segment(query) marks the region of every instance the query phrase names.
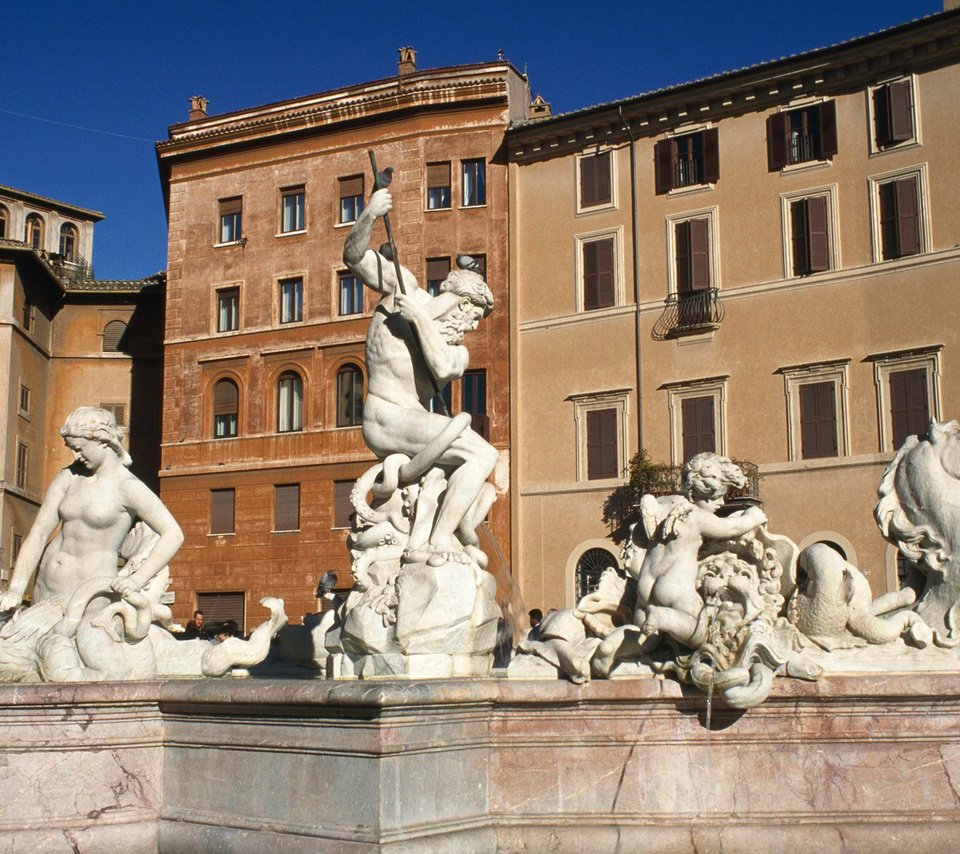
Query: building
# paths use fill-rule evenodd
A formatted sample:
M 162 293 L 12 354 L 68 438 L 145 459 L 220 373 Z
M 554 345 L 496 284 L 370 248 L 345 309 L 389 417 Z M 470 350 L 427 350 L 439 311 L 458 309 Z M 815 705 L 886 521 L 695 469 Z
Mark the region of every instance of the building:
M 601 519 L 603 499 L 622 481 L 628 462 L 641 446 L 656 460 L 680 465 L 695 452 L 711 450 L 758 463 L 770 530 L 786 534 L 801 544 L 828 541 L 869 576 L 875 593 L 896 588 L 904 568 L 877 531 L 871 515 L 880 475 L 905 436 L 925 429 L 926 421 L 960 414 L 960 340 L 956 320 L 960 302 L 960 178 L 954 145 L 960 72 L 960 11 L 948 11 L 864 38 L 612 103 L 521 123 L 508 133 L 510 172 L 512 362 L 511 400 L 514 563 L 528 604 L 569 607 L 618 553 Z
M 499 306 L 470 338 L 471 370 L 447 392 L 452 411 L 472 411 L 475 427 L 506 453 L 509 441 L 507 251 L 507 168 L 502 149 L 507 124 L 526 116 L 530 97 L 525 79 L 505 61 L 420 71 L 412 49 L 404 48 L 396 77 L 217 116 L 207 114 L 205 98 L 192 98 L 189 121 L 172 126 L 157 151 L 169 222 L 161 497 L 183 527 L 186 540 L 174 563 L 175 616 L 184 620 L 198 606 L 211 618 L 257 619 L 257 600 L 267 594 L 283 597 L 294 620 L 319 606 L 312 592 L 324 571 L 335 570 L 340 589 L 352 586 L 345 540 L 350 516 L 349 492 L 356 478 L 376 461 L 361 439 L 365 333 L 376 301 L 342 265 L 343 242 L 373 187 L 368 149 L 375 148 L 379 168 L 393 167 L 393 229 L 401 260 L 429 287 L 437 287 L 458 252 L 480 259 Z M 509 494 L 492 510 L 490 526 L 509 556 Z
M 0 423 L 3 427 L 0 485 L 0 581 L 6 583 L 23 539 L 32 525 L 44 491 L 59 469 L 71 461 L 58 432 L 67 414 L 79 405 L 101 405 L 114 411 L 119 423 L 128 430 L 127 443 L 134 460 L 133 469 L 151 487 L 157 487 L 164 274 L 136 281 L 101 281 L 92 278 L 93 230 L 102 213 L 0 185 L 0 354 L 0 388 L 7 389 L 0 405 Z

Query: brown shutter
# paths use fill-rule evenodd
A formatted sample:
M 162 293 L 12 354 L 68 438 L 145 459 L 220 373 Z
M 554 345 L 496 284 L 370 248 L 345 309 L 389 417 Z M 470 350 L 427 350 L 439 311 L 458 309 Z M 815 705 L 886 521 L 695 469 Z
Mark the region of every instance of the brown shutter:
M 350 496 L 354 486 L 354 481 L 334 481 L 334 528 L 347 528 L 351 527 L 351 516 L 354 512 L 354 508 L 350 500 Z
M 767 133 L 768 165 L 769 171 L 777 171 L 788 163 L 788 138 L 789 114 L 785 112 L 772 114 L 767 120 Z
M 216 385 L 214 391 L 214 415 L 230 415 L 237 414 L 238 410 L 238 388 L 231 380 L 221 380 Z
M 881 255 L 884 260 L 899 258 L 899 251 L 896 188 L 894 182 L 888 182 L 880 185 L 878 193 L 879 197 L 881 244 Z
M 340 198 L 358 196 L 362 196 L 364 192 L 364 180 L 362 175 L 339 178 L 339 190 Z
M 118 352 L 120 348 L 122 338 L 127 329 L 126 325 L 123 321 L 115 320 L 106 324 L 103 331 L 102 352 Z
M 597 273 L 598 265 L 598 241 L 590 241 L 582 243 L 583 283 L 583 289 L 584 309 L 589 310 L 599 308 L 598 279 Z
M 690 291 L 692 287 L 691 268 L 691 255 L 690 238 L 691 221 L 686 221 L 675 224 L 675 245 L 677 290 L 679 295 Z
M 898 251 L 897 258 L 920 253 L 919 214 L 917 183 L 915 177 L 911 177 L 895 181 Z
M 580 201 L 582 207 L 589 207 L 598 204 L 596 197 L 597 181 L 596 175 L 597 167 L 597 156 L 584 156 L 579 160 L 580 168 Z
M 704 131 L 703 140 L 704 162 L 704 183 L 717 183 L 720 174 L 719 167 L 719 131 L 715 128 Z
M 705 218 L 699 218 L 690 221 L 690 251 L 691 289 L 696 290 L 706 289 L 711 286 L 710 275 L 709 246 L 709 220 Z
M 888 84 L 885 89 L 887 103 L 888 125 L 888 143 L 899 143 L 910 139 L 914 136 L 913 120 L 911 106 L 911 83 L 908 79 Z
M 827 225 L 827 196 L 815 196 L 806 199 L 808 251 L 808 264 L 810 272 L 821 272 L 829 269 L 829 249 Z
M 274 531 L 289 531 L 300 530 L 300 484 L 294 484 L 275 485 Z
M 685 462 L 699 453 L 716 452 L 716 442 L 714 400 L 712 396 L 683 399 L 681 406 L 681 426 L 683 449 L 683 458 Z
M 801 456 L 805 459 L 837 456 L 837 430 L 834 382 L 829 382 L 802 384 L 799 389 L 800 395 Z
M 203 611 L 205 626 L 219 626 L 228 620 L 232 620 L 238 624 L 241 634 L 245 634 L 244 613 L 244 592 L 217 592 L 215 593 L 197 593 L 197 610 Z
M 923 434 L 928 426 L 929 412 L 927 393 L 926 371 L 921 369 L 890 373 L 890 394 L 891 419 L 894 448 L 900 448 L 908 436 Z
M 613 237 L 595 241 L 597 248 L 597 284 L 598 308 L 614 306 L 614 244 Z
M 210 534 L 216 534 L 234 533 L 235 490 L 231 489 L 219 489 L 211 490 L 211 501 Z
M 449 258 L 434 258 L 426 260 L 426 277 L 427 281 L 442 281 L 450 272 L 451 266 Z
M 810 270 L 808 232 L 808 214 L 807 199 L 800 199 L 792 202 L 790 206 L 791 214 L 791 243 L 793 267 L 793 275 L 798 276 L 809 274 Z
M 427 165 L 427 184 L 428 188 L 442 188 L 451 186 L 451 169 L 450 162 L 444 162 L 442 163 L 433 163 Z
M 595 200 L 594 204 L 608 204 L 611 200 L 612 196 L 611 175 L 611 152 L 607 151 L 596 156 L 595 183 Z
M 674 187 L 674 162 L 676 158 L 676 148 L 675 141 L 671 139 L 665 139 L 656 143 L 654 152 L 655 160 L 655 193 L 659 195 L 668 193 Z
M 873 95 L 874 124 L 876 144 L 881 147 L 891 144 L 890 113 L 890 95 L 888 86 L 882 86 L 874 90 Z
M 591 480 L 618 477 L 616 409 L 611 409 L 587 411 L 587 477 Z
M 838 150 L 835 101 L 830 100 L 820 104 L 819 109 L 821 148 L 820 159 L 828 159 L 837 154 Z
M 221 216 L 242 212 L 242 197 L 236 197 L 232 198 L 220 200 L 219 206 Z

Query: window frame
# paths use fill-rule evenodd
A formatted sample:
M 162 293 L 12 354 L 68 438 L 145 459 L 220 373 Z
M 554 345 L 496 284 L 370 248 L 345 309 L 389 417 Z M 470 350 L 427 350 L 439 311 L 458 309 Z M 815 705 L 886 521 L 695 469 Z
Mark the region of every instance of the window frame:
M 490 428 L 490 420 L 488 412 L 489 391 L 488 380 L 488 371 L 484 368 L 466 370 L 460 379 L 460 411 L 471 413 L 471 428 L 486 440 L 489 440 Z M 482 390 L 482 411 L 475 412 L 467 406 L 468 383 L 468 378 L 480 380 L 477 387 Z
M 705 218 L 708 222 L 708 243 L 710 280 L 709 289 L 721 290 L 721 272 L 718 233 L 718 207 L 713 206 L 692 211 L 665 215 L 667 236 L 667 288 L 668 296 L 679 297 L 677 259 L 676 226 L 684 222 Z
M 424 289 L 433 296 L 437 296 L 440 292 L 440 287 L 452 269 L 452 261 L 450 256 L 437 256 L 424 258 Z M 430 279 L 431 264 L 446 264 L 446 271 L 441 279 Z M 430 287 L 433 282 L 437 282 L 436 292 Z
M 575 186 L 576 214 L 591 214 L 596 212 L 607 211 L 617 208 L 617 180 L 615 148 L 599 146 L 592 152 L 581 152 L 576 155 Z M 610 164 L 609 171 L 609 179 L 610 183 L 609 192 L 609 200 L 586 206 L 583 202 L 583 167 L 584 161 L 597 158 L 602 156 L 607 156 Z
M 304 322 L 304 306 L 305 288 L 304 275 L 297 275 L 286 275 L 277 278 L 278 310 L 278 325 L 285 326 Z M 294 311 L 294 317 L 284 320 L 284 290 L 286 285 L 299 285 L 295 288 Z
M 305 233 L 307 229 L 306 225 L 305 194 L 305 184 L 286 186 L 279 189 L 279 215 L 278 228 L 276 236 L 281 237 Z M 300 197 L 299 212 L 299 227 L 285 229 L 286 199 L 294 199 L 298 196 Z M 294 211 L 295 225 L 296 223 L 297 207 Z
M 926 162 L 877 174 L 868 177 L 873 264 L 895 263 L 904 259 L 916 258 L 931 251 L 928 169 Z M 883 258 L 883 247 L 880 192 L 882 186 L 907 178 L 915 178 L 917 190 L 919 252 L 888 259 Z
M 671 196 L 714 188 L 719 181 L 720 174 L 719 163 L 719 131 L 717 127 L 704 124 L 699 126 L 688 126 L 675 130 L 656 142 L 654 148 L 655 194 Z M 674 167 L 679 161 L 680 142 L 700 136 L 702 180 L 681 184 L 676 182 L 677 176 Z
M 833 158 L 839 153 L 839 134 L 836 127 L 836 98 L 824 96 L 817 98 L 806 98 L 778 107 L 774 113 L 768 115 L 766 125 L 768 160 L 768 171 L 786 173 L 831 165 Z M 813 108 L 818 108 L 818 123 L 819 151 L 814 158 L 791 162 L 790 153 L 789 126 L 786 129 L 784 141 L 786 156 L 783 164 L 774 166 L 771 136 L 773 117 L 809 110 Z M 833 119 L 833 136 L 832 140 L 834 151 L 824 140 L 823 107 L 830 103 Z
M 349 530 L 352 526 L 348 518 L 356 511 L 351 502 L 350 497 L 355 484 L 355 480 L 345 479 L 335 480 L 332 481 L 333 493 L 333 500 L 331 501 L 332 519 L 331 530 Z M 338 502 L 338 494 L 342 489 L 346 494 L 346 501 L 350 508 L 347 512 L 347 518 L 345 526 L 337 523 L 343 520 L 338 518 L 338 510 L 341 509 Z
M 918 78 L 916 74 L 912 73 L 880 79 L 876 84 L 866 87 L 868 132 L 871 157 L 881 156 L 888 153 L 922 146 L 922 136 L 918 98 Z M 910 138 L 887 145 L 880 145 L 877 138 L 877 119 L 875 101 L 876 93 L 888 86 L 902 82 L 909 84 L 910 102 L 910 112 L 913 132 Z
M 280 372 L 274 384 L 276 402 L 275 411 L 276 419 L 275 423 L 276 433 L 281 434 L 297 433 L 304 431 L 305 413 L 305 384 L 303 376 L 299 371 L 292 368 L 287 368 Z M 283 400 L 283 392 L 280 386 L 287 382 L 291 383 L 290 399 L 286 412 L 282 412 Z M 284 419 L 284 415 L 291 426 L 285 428 L 281 426 Z M 299 390 L 299 409 L 296 403 L 296 395 Z M 299 419 L 295 416 L 299 415 Z
M 363 173 L 337 177 L 337 203 L 336 226 L 351 225 L 355 223 L 365 207 L 365 192 L 366 188 L 365 177 Z M 343 188 L 346 182 L 355 180 L 360 179 L 360 194 L 343 195 Z M 344 199 L 351 199 L 354 206 L 354 218 L 345 220 Z M 359 206 L 356 200 L 359 199 Z
M 349 270 L 337 270 L 336 275 L 336 291 L 335 295 L 336 319 L 349 319 L 361 316 L 365 313 L 365 286 L 361 278 Z M 357 310 L 349 313 L 344 313 L 342 309 L 343 305 L 344 282 L 349 279 L 355 280 L 356 292 L 353 296 L 359 295 Z
M 728 375 L 724 375 L 691 380 L 685 380 L 661 385 L 660 389 L 667 392 L 667 405 L 670 428 L 670 442 L 671 464 L 675 466 L 683 465 L 683 423 L 682 416 L 683 400 L 710 396 L 714 402 L 714 426 L 716 454 L 727 455 L 727 419 Z
M 242 408 L 242 384 L 239 378 L 231 374 L 222 374 L 215 377 L 210 384 L 210 412 L 211 416 L 210 429 L 210 438 L 214 441 L 219 441 L 238 438 L 240 434 L 240 415 Z M 233 432 L 226 432 L 222 435 L 217 435 L 217 418 L 223 416 L 228 416 L 232 413 L 223 413 L 219 415 L 216 411 L 216 388 L 222 382 L 229 382 L 236 388 L 236 410 L 234 414 L 234 425 Z
M 217 227 L 214 246 L 218 247 L 225 246 L 232 246 L 245 243 L 243 232 L 243 195 L 223 197 L 217 200 L 217 216 L 216 221 Z M 224 240 L 224 228 L 228 217 L 234 218 L 233 228 L 238 232 L 230 239 Z M 238 210 L 231 210 L 234 206 Z
M 273 523 L 271 533 L 291 533 L 300 531 L 302 522 L 302 487 L 301 483 L 284 483 L 282 484 L 274 484 Z M 296 527 L 280 527 L 279 522 L 279 513 L 281 490 L 294 488 L 292 487 L 296 487 Z
M 236 534 L 236 490 L 233 486 L 224 488 L 212 488 L 209 490 L 210 494 L 210 498 L 208 524 L 208 536 L 227 536 Z M 231 522 L 229 530 L 214 530 L 216 518 L 214 511 L 214 494 L 231 494 L 232 511 L 231 516 Z
M 460 189 L 461 209 L 487 207 L 487 159 L 483 157 L 460 159 Z M 478 197 L 482 194 L 482 200 L 470 203 L 467 199 L 467 166 L 479 164 L 482 168 L 476 175 L 482 174 L 482 180 L 477 180 L 478 189 Z
M 26 491 L 29 477 L 29 446 L 18 437 L 16 443 L 15 470 L 15 478 L 14 483 L 17 489 L 22 491 Z
M 28 247 L 32 248 L 37 251 L 41 251 L 45 249 L 46 230 L 46 222 L 43 216 L 39 213 L 35 211 L 31 211 L 26 216 L 24 220 L 24 241 Z M 39 234 L 36 240 L 32 236 L 33 233 Z
M 807 464 L 831 464 L 850 455 L 850 424 L 848 400 L 849 396 L 849 368 L 851 360 L 847 358 L 779 368 L 777 372 L 783 376 L 787 410 L 787 448 L 789 461 Z M 834 385 L 837 440 L 837 455 L 833 457 L 804 458 L 802 454 L 801 427 L 800 386 L 832 381 Z
M 625 304 L 623 264 L 623 227 L 619 227 L 583 233 L 575 236 L 575 305 L 578 314 L 591 314 L 617 308 Z M 584 275 L 583 248 L 585 244 L 608 239 L 613 239 L 612 257 L 613 261 L 613 305 L 586 309 L 586 298 Z
M 363 369 L 357 362 L 348 361 L 336 367 L 334 389 L 335 393 L 334 406 L 334 425 L 336 429 L 355 429 L 362 426 L 363 414 L 363 395 L 366 385 L 366 379 Z M 354 401 L 354 414 L 350 423 L 341 423 L 340 399 L 341 393 L 341 376 L 347 373 L 350 369 L 360 376 L 361 388 L 359 414 Z M 356 387 L 353 392 L 356 397 Z
M 629 461 L 629 432 L 627 420 L 630 412 L 630 394 L 632 389 L 624 388 L 570 395 L 566 399 L 573 404 L 575 424 L 576 458 L 576 482 L 598 486 L 607 486 L 621 482 Z M 588 441 L 587 414 L 590 412 L 610 409 L 616 410 L 617 440 L 617 475 L 611 478 L 593 479 L 588 478 Z
M 31 393 L 31 389 L 24 383 L 20 380 L 19 384 L 18 403 L 18 414 L 28 420 L 30 415 Z
M 838 191 L 838 184 L 832 184 L 827 186 L 780 193 L 783 258 L 783 279 L 804 278 L 841 269 Z M 801 274 L 794 271 L 792 236 L 793 203 L 801 200 L 815 198 L 826 198 L 828 253 L 828 270 Z
M 10 212 L 6 205 L 0 203 L 0 239 L 6 239 L 10 236 L 12 224 Z
M 127 427 L 127 409 L 125 403 L 102 402 L 98 404 L 99 408 L 106 409 L 113 414 L 115 421 L 119 427 Z
M 424 212 L 444 211 L 452 209 L 453 188 L 452 177 L 452 161 L 446 160 L 444 161 L 433 161 L 425 163 L 424 188 Z M 445 166 L 447 167 L 448 173 L 446 185 L 430 183 L 430 173 L 431 167 Z M 431 206 L 430 201 L 431 197 L 430 193 L 431 189 L 438 189 L 442 190 L 445 187 L 447 191 L 447 204 Z
M 65 222 L 60 225 L 59 235 L 58 252 L 65 263 L 74 264 L 78 263 L 80 232 L 78 227 L 73 222 Z M 65 238 L 71 241 L 69 257 L 64 251 L 65 243 Z
M 895 373 L 913 370 L 924 370 L 926 374 L 928 409 L 929 420 L 942 420 L 941 397 L 941 355 L 943 348 L 942 343 L 926 347 L 876 354 L 867 357 L 867 360 L 873 362 L 876 391 L 879 449 L 880 453 L 893 453 L 898 450 L 893 441 L 893 427 L 891 415 L 890 384 L 890 376 Z
M 214 296 L 214 330 L 217 335 L 240 332 L 241 322 L 242 288 L 239 282 L 215 288 L 213 292 Z M 231 293 L 235 293 L 236 297 L 235 320 L 235 326 L 225 328 L 221 328 L 221 313 L 220 315 L 221 302 L 224 296 Z

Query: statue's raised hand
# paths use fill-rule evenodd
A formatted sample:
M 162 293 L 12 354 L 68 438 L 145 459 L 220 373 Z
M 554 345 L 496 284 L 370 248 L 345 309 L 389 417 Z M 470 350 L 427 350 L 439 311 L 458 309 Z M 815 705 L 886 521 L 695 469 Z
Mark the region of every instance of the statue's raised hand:
M 21 605 L 23 596 L 22 591 L 9 590 L 0 597 L 0 613 L 4 613 L 15 609 Z
M 114 579 L 111 585 L 111 589 L 122 597 L 126 598 L 133 594 L 137 593 L 140 588 L 129 576 Z
M 412 296 L 406 294 L 398 293 L 395 296 L 395 304 L 401 316 L 409 322 L 414 323 L 428 317 L 423 308 Z
M 388 189 L 384 188 L 378 190 L 373 193 L 366 207 L 366 212 L 375 217 L 381 217 L 392 210 L 392 195 Z

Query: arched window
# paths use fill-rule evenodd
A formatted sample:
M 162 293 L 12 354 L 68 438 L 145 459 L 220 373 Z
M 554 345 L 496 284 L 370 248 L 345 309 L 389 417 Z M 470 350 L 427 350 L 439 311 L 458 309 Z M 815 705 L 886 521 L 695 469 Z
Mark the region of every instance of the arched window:
M 27 216 L 25 226 L 25 242 L 30 246 L 38 250 L 43 248 L 44 236 L 44 223 L 42 217 L 36 213 L 32 213 Z
M 847 559 L 847 555 L 844 549 L 840 545 L 835 542 L 828 540 L 821 540 L 820 543 L 829 547 L 839 554 L 845 561 Z
M 59 253 L 65 262 L 72 263 L 76 262 L 76 249 L 78 238 L 78 230 L 73 224 L 67 223 L 61 226 L 59 244 Z
M 278 380 L 277 389 L 277 432 L 291 432 L 303 430 L 303 383 L 301 377 L 295 372 L 289 371 L 283 373 Z
M 615 556 L 608 550 L 601 548 L 591 548 L 584 552 L 577 563 L 575 579 L 576 595 L 577 603 L 585 596 L 597 589 L 602 573 L 608 568 L 618 569 L 618 562 Z
M 122 321 L 118 320 L 114 320 L 107 323 L 103 331 L 102 351 L 106 353 L 119 352 L 122 348 L 124 335 L 128 326 Z
M 238 425 L 239 393 L 237 384 L 229 379 L 222 379 L 216 383 L 214 390 L 213 425 L 215 438 L 229 438 L 238 436 Z
M 9 227 L 9 214 L 8 209 L 4 206 L 0 204 L 0 238 L 7 238 Z
M 336 390 L 337 396 L 337 427 L 359 426 L 362 421 L 363 399 L 363 376 L 361 370 L 355 365 L 348 364 L 341 368 L 337 374 Z

